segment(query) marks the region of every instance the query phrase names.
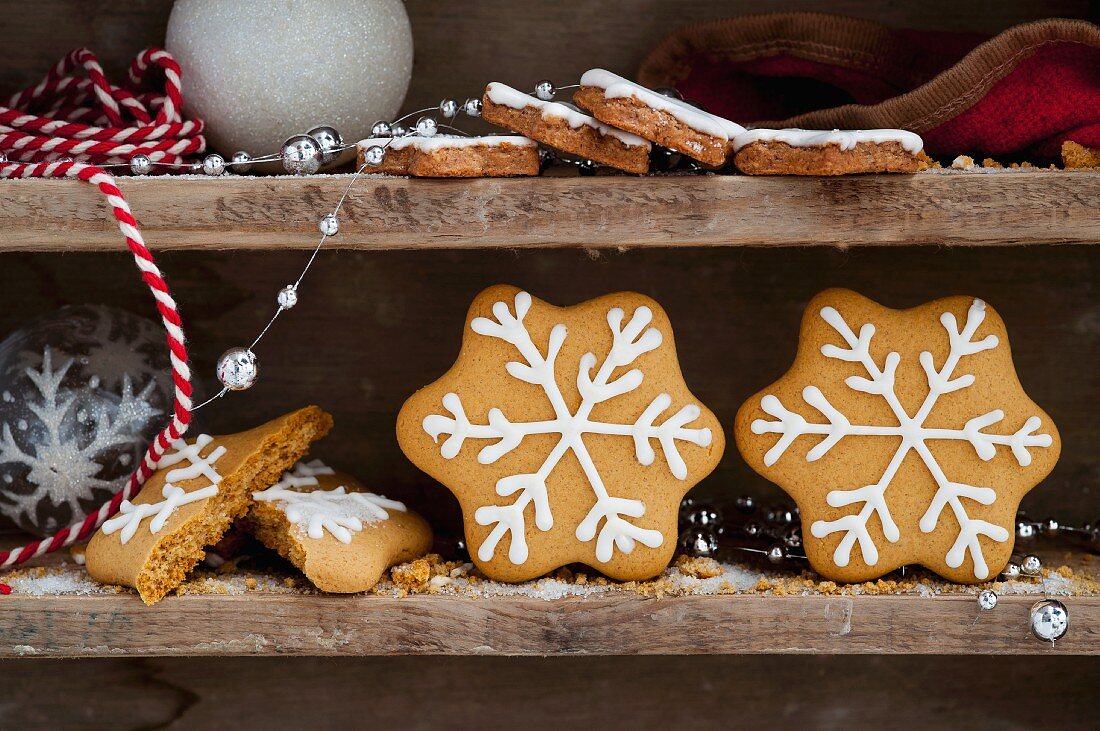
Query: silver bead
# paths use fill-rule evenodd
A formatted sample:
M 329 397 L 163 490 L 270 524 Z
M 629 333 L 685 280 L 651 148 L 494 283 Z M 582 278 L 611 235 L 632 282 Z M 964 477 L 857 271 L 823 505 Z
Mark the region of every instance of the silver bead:
M 471 117 L 479 117 L 481 114 L 482 106 L 482 102 L 480 98 L 470 98 L 465 101 L 463 105 L 463 110 L 465 114 Z
M 1042 566 L 1041 561 L 1036 555 L 1027 555 L 1024 559 L 1021 565 L 1021 569 L 1023 573 L 1032 576 L 1038 575 L 1040 573 Z
M 1051 535 L 1055 535 L 1059 532 L 1060 526 L 1059 522 L 1053 518 L 1048 518 L 1042 522 L 1041 529 L 1044 534 Z
M 364 161 L 367 165 L 374 166 L 380 165 L 383 161 L 385 156 L 385 149 L 382 147 L 377 145 L 373 145 L 364 150 Z
M 802 548 L 802 537 L 801 528 L 798 526 L 790 526 L 785 532 L 783 536 L 784 544 L 789 548 Z
M 793 522 L 794 518 L 792 511 L 782 505 L 774 505 L 769 508 L 766 514 L 766 518 L 767 522 L 779 525 L 788 525 Z
M 391 126 L 387 121 L 381 120 L 376 122 L 375 122 L 371 129 L 371 133 L 373 137 L 389 137 L 392 133 Z
M 1062 602 L 1052 599 L 1044 599 L 1035 603 L 1030 610 L 1030 628 L 1033 635 L 1041 640 L 1053 642 L 1063 637 L 1068 629 L 1069 621 L 1069 615 L 1068 610 Z
M 255 356 L 248 348 L 234 347 L 224 352 L 218 360 L 216 370 L 217 378 L 225 388 L 235 391 L 245 390 L 251 387 L 256 382 L 258 375 L 258 364 Z
M 556 157 L 555 153 L 550 148 L 539 146 L 538 151 L 540 166 L 547 166 L 553 163 Z
M 316 141 L 320 148 L 322 153 L 322 163 L 326 164 L 331 162 L 337 158 L 343 145 L 343 139 L 339 132 L 333 127 L 326 125 L 321 125 L 308 130 L 307 135 L 311 137 Z
M 756 520 L 750 520 L 744 524 L 742 531 L 749 537 L 756 537 L 762 535 L 764 532 L 764 528 L 763 524 Z
M 718 552 L 719 544 L 718 539 L 714 532 L 706 528 L 693 528 L 686 533 L 681 542 L 681 549 L 688 555 L 698 557 L 714 557 Z
M 735 499 L 734 504 L 737 510 L 743 513 L 750 514 L 754 512 L 756 508 L 756 504 L 754 498 L 748 495 L 742 495 Z
M 306 175 L 314 173 L 319 169 L 322 161 L 322 151 L 316 140 L 308 135 L 300 134 L 289 138 L 284 142 L 280 153 L 284 167 L 288 172 L 298 175 Z
M 329 213 L 320 219 L 318 226 L 321 233 L 327 237 L 335 236 L 339 231 L 339 223 L 335 213 Z
M 665 86 L 655 88 L 653 91 L 662 96 L 682 100 L 683 98 L 680 92 L 674 87 Z
M 396 123 L 391 126 L 391 136 L 395 138 L 399 137 L 403 137 L 409 134 L 409 128 L 401 123 Z
M 692 527 L 703 528 L 707 528 L 717 531 L 721 525 L 722 517 L 721 512 L 707 505 L 698 505 L 685 516 L 685 522 Z
M 231 166 L 234 171 L 240 174 L 247 173 L 252 167 L 252 157 L 247 151 L 236 151 L 231 158 Z
M 202 160 L 202 169 L 204 174 L 210 176 L 221 176 L 225 171 L 225 162 L 223 156 L 216 154 L 209 154 Z
M 424 116 L 419 119 L 415 125 L 416 132 L 419 136 L 428 138 L 436 135 L 438 131 L 438 126 L 436 120 L 429 116 Z
M 1017 564 L 1013 562 L 1009 562 L 1001 573 L 1001 578 L 1007 580 L 1011 580 L 1019 578 L 1021 571 L 1021 567 Z
M 993 591 L 989 589 L 983 589 L 978 595 L 978 604 L 982 610 L 992 610 L 997 606 L 998 598 L 997 594 Z
M 69 163 L 76 162 L 72 156 L 64 155 L 57 158 L 56 162 L 63 163 Z
M 287 285 L 280 290 L 277 296 L 277 301 L 280 308 L 287 310 L 291 309 L 298 303 L 298 297 L 295 285 Z
M 1032 523 L 1024 521 L 1018 521 L 1016 528 L 1016 534 L 1019 539 L 1029 539 L 1034 537 L 1035 533 L 1035 527 Z
M 556 89 L 553 83 L 549 80 L 545 80 L 545 79 L 538 82 L 535 87 L 535 94 L 538 99 L 545 101 L 549 101 L 553 100 L 556 94 Z
M 458 103 L 453 99 L 448 98 L 441 101 L 438 108 L 442 116 L 447 119 L 454 119 L 459 113 Z
M 147 155 L 138 153 L 132 156 L 129 162 L 131 173 L 135 175 L 148 175 L 152 169 L 152 162 Z
M 0 152 L 0 164 L 6 163 L 9 161 L 8 156 L 5 152 L 1 151 Z
M 774 564 L 780 563 L 787 558 L 787 551 L 786 547 L 780 544 L 774 544 L 768 548 L 766 554 L 769 561 Z
M 586 176 L 590 176 L 595 175 L 598 167 L 598 165 L 595 161 L 586 159 L 579 162 L 578 165 L 578 170 L 581 175 Z

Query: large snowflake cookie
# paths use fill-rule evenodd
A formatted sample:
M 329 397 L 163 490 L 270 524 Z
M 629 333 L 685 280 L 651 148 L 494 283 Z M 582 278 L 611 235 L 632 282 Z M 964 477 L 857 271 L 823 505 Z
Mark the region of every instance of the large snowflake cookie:
M 252 503 L 252 490 L 272 485 L 307 452 L 311 443 L 327 434 L 333 423 L 329 415 L 314 405 L 283 416 L 248 431 L 226 436 L 198 435 L 195 439 L 178 440 L 159 462 L 158 471 L 151 475 L 133 501 L 123 501 L 120 512 L 105 522 L 91 540 L 86 550 L 86 568 L 96 581 L 134 587 L 147 605 L 157 602 L 184 580 L 188 572 L 205 556 L 205 547 L 216 544 L 233 522 L 244 515 Z
M 653 577 L 665 567 L 675 551 L 678 505 L 683 495 L 717 465 L 725 446 L 719 422 L 689 391 L 681 374 L 668 318 L 656 302 L 635 293 L 610 294 L 569 308 L 556 308 L 513 287 L 495 286 L 478 295 L 470 308 L 458 361 L 442 378 L 414 394 L 401 409 L 396 430 L 402 449 L 413 462 L 456 494 L 463 511 L 467 541 L 476 564 L 488 576 L 503 581 L 523 581 L 572 562 L 582 562 L 613 578 L 627 580 Z
M 254 501 L 245 525 L 260 541 L 292 562 L 320 590 L 335 593 L 357 593 L 373 588 L 390 566 L 420 557 L 432 547 L 432 532 L 426 521 L 403 504 L 368 491 L 360 482 L 348 474 L 336 471 L 318 460 L 298 463 L 270 488 L 253 492 Z
M 873 579 L 905 564 L 920 563 L 952 581 L 971 583 L 993 578 L 1008 562 L 1013 546 L 1015 514 L 1022 496 L 1050 473 L 1059 456 L 1060 440 L 1051 418 L 1027 397 L 1015 373 L 1003 321 L 983 300 L 953 296 L 907 310 L 890 310 L 848 290 L 827 290 L 816 297 L 806 309 L 795 363 L 781 379 L 747 401 L 738 413 L 734 434 L 740 451 L 750 466 L 791 494 L 800 508 L 806 552 L 815 570 L 831 579 L 849 582 Z

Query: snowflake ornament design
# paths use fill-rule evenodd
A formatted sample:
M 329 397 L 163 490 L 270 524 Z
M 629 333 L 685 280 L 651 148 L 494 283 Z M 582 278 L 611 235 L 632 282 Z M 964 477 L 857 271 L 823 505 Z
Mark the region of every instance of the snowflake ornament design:
M 744 404 L 737 419 L 738 446 L 752 467 L 788 491 L 800 506 L 807 554 L 820 574 L 842 581 L 860 581 L 876 577 L 907 563 L 920 563 L 954 581 L 986 581 L 1003 567 L 1011 553 L 1015 513 L 1021 497 L 1051 471 L 1059 453 L 1058 435 L 1049 417 L 1028 399 L 1016 378 L 1002 321 L 982 300 L 959 297 L 944 299 L 907 311 L 891 311 L 849 291 L 831 290 L 820 295 L 808 306 L 798 357 L 788 375 Z
M 568 308 L 555 308 L 511 287 L 494 287 L 478 296 L 470 310 L 469 329 L 457 364 L 445 377 L 411 397 L 402 410 L 397 428 L 402 447 L 413 462 L 451 489 L 462 504 L 470 550 L 487 576 L 506 581 L 526 580 L 568 563 L 583 562 L 615 579 L 652 577 L 666 566 L 675 548 L 677 507 L 683 495 L 718 464 L 724 444 L 718 422 L 688 391 L 679 370 L 667 318 L 654 302 L 634 293 L 611 295 Z

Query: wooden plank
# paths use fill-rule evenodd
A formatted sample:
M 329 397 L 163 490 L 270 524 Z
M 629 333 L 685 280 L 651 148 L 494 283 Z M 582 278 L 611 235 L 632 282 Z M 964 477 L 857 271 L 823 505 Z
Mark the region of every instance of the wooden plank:
M 0 673 L 8 682 L 2 717 L 6 727 L 28 731 L 35 729 L 203 729 L 207 731 L 370 727 L 408 730 L 521 728 L 537 731 L 588 726 L 598 717 L 599 728 L 614 731 L 666 727 L 708 731 L 726 731 L 748 725 L 778 731 L 846 731 L 853 728 L 925 729 L 929 728 L 1086 729 L 1095 713 L 1095 688 L 1100 679 L 1100 665 L 1090 658 L 990 657 L 741 656 L 731 657 L 447 658 L 215 658 L 115 659 L 42 663 L 0 662 Z
M 0 674 L 7 682 L 2 714 L 5 728 L 135 731 L 149 729 L 200 729 L 214 731 L 373 727 L 420 731 L 514 728 L 537 731 L 590 726 L 595 718 L 605 731 L 663 728 L 721 731 L 747 726 L 778 731 L 847 731 L 853 728 L 921 729 L 1081 729 L 1095 713 L 1095 688 L 1100 679 L 1100 663 L 1088 658 L 977 656 L 752 656 L 512 658 L 467 657 L 295 658 L 130 658 L 32 663 L 0 660 Z
M 438 248 L 459 249 L 581 246 L 596 248 L 691 246 L 838 246 L 935 244 L 1000 245 L 1019 243 L 1097 243 L 1096 201 L 1100 198 L 1100 172 L 1055 172 L 967 174 L 929 173 L 906 176 L 856 176 L 848 178 L 747 177 L 737 176 L 555 178 L 455 181 L 366 178 L 349 195 L 332 248 L 376 250 Z M 121 184 L 141 222 L 147 240 L 156 250 L 305 249 L 316 245 L 318 216 L 338 199 L 349 179 L 341 176 L 281 177 L 266 178 L 174 179 L 122 179 Z M 115 251 L 119 236 L 95 189 L 74 181 L 19 180 L 0 183 L 0 250 Z
M 773 654 L 1100 654 L 1100 596 L 1070 597 L 1072 630 L 1053 646 L 1030 637 L 1027 627 L 1029 609 L 1037 596 L 1004 596 L 994 611 L 981 612 L 972 594 L 925 598 L 912 596 L 776 596 L 752 594 L 651 599 L 625 593 L 552 600 L 525 597 L 465 598 L 424 594 L 397 599 L 378 596 L 186 595 L 147 608 L 133 595 L 40 597 L 15 594 L 4 598 L 0 624 L 0 657 L 60 657 L 236 655 L 600 655 Z

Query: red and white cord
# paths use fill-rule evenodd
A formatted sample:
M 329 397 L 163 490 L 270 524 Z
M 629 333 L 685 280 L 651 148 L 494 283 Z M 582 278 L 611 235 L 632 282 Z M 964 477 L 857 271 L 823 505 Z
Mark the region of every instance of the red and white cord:
M 0 150 L 7 153 L 12 161 L 0 163 L 0 178 L 73 178 L 95 185 L 106 198 L 145 283 L 152 294 L 166 332 L 174 386 L 173 419 L 156 436 L 124 488 L 93 513 L 56 534 L 0 554 L 0 568 L 11 567 L 89 537 L 103 522 L 118 512 L 123 501 L 134 497 L 171 444 L 187 432 L 193 410 L 191 376 L 181 319 L 168 286 L 121 191 L 108 173 L 92 164 L 56 160 L 60 156 L 73 154 L 97 163 L 123 161 L 140 152 L 154 160 L 172 162 L 204 150 L 201 121 L 181 121 L 180 69 L 168 53 L 157 49 L 146 50 L 136 58 L 128 74 L 132 91 L 110 86 L 91 52 L 81 48 L 66 56 L 38 85 L 13 96 L 6 107 L 0 106 Z M 145 94 L 136 91 L 147 70 L 156 65 L 166 74 L 164 95 Z M 123 127 L 125 115 L 138 122 L 137 126 Z M 78 67 L 86 72 L 85 78 L 70 75 Z M 53 118 L 32 113 L 44 107 Z M 98 110 L 86 105 L 95 100 Z

